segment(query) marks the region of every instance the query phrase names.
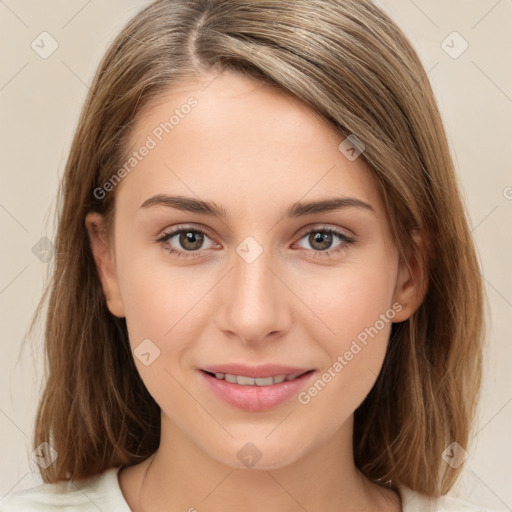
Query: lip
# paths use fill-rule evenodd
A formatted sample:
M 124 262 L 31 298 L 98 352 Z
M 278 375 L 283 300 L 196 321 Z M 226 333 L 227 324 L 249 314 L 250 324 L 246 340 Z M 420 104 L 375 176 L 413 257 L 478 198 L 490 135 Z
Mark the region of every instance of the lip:
M 308 383 L 317 372 L 313 370 L 299 377 L 290 381 L 285 381 L 267 386 L 262 386 L 240 385 L 236 383 L 232 383 L 222 380 L 210 375 L 203 370 L 199 370 L 199 374 L 206 384 L 209 389 L 218 397 L 230 406 L 247 411 L 256 412 L 265 411 L 276 407 L 288 401 L 306 387 Z M 273 375 L 282 375 L 288 373 L 288 369 L 285 373 L 276 373 Z M 245 373 L 241 373 L 241 375 L 251 376 Z M 223 368 L 230 368 L 226 364 Z M 231 373 L 229 371 L 220 373 Z M 268 367 L 265 367 L 268 374 Z M 235 372 L 236 376 L 240 374 Z
M 273 364 L 269 364 L 257 366 L 252 366 L 236 363 L 232 363 L 228 364 L 216 365 L 201 368 L 201 370 L 208 371 L 212 373 L 225 373 L 233 375 L 245 376 L 255 378 L 261 378 L 272 377 L 280 375 L 285 375 L 300 374 L 312 370 L 312 368 L 305 368 L 295 367 Z

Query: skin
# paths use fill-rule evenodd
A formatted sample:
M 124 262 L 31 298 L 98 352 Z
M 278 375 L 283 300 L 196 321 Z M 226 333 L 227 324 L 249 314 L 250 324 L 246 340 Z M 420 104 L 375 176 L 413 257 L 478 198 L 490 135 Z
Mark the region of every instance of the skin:
M 391 321 L 307 404 L 300 404 L 296 398 L 265 412 L 248 412 L 230 406 L 208 391 L 197 368 L 225 362 L 276 363 L 316 369 L 318 377 L 349 349 L 352 341 L 397 302 L 402 308 L 392 321 L 404 321 L 417 309 L 424 295 L 421 267 L 411 260 L 412 273 L 399 258 L 381 196 L 363 157 L 350 162 L 337 146 L 345 139 L 306 105 L 287 94 L 231 72 L 206 76 L 170 93 L 140 114 L 130 140 L 138 148 L 155 128 L 192 95 L 199 103 L 117 186 L 115 219 L 111 241 L 97 234 L 103 218 L 95 212 L 85 218 L 94 255 L 111 314 L 126 318 L 132 350 L 149 337 L 161 353 L 148 367 L 134 359 L 143 381 L 162 410 L 161 444 L 154 457 L 120 472 L 119 485 L 132 511 L 181 510 L 236 511 L 243 505 L 244 511 L 401 511 L 399 494 L 369 482 L 353 464 L 353 414 L 373 386 L 383 362 L 391 329 Z M 139 208 L 146 199 L 162 192 L 213 201 L 227 211 L 227 218 L 221 219 L 162 206 Z M 296 218 L 281 218 L 285 209 L 295 202 L 342 196 L 357 198 L 371 205 L 374 211 L 353 207 Z M 210 234 L 194 246 L 200 257 L 180 258 L 165 251 L 166 244 L 187 253 L 178 235 L 164 243 L 156 240 L 177 224 L 205 228 Z M 331 252 L 344 242 L 335 235 L 325 249 L 311 237 L 326 227 L 333 227 L 357 239 L 339 252 Z M 250 265 L 235 250 L 250 235 L 264 250 Z M 236 454 L 249 441 L 263 454 L 253 469 L 245 467 Z M 142 507 L 139 498 L 144 472 L 152 460 L 142 491 Z M 317 228 L 310 238 L 306 228 Z

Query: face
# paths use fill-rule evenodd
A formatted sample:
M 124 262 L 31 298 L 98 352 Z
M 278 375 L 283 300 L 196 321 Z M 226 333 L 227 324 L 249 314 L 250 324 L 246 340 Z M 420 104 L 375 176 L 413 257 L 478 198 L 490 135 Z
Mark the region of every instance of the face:
M 162 417 L 210 457 L 234 467 L 245 467 L 239 451 L 250 441 L 262 454 L 259 467 L 275 468 L 295 461 L 341 430 L 373 386 L 384 360 L 392 323 L 406 319 L 415 307 L 413 278 L 400 262 L 380 193 L 362 157 L 351 159 L 338 146 L 346 139 L 296 98 L 236 74 L 224 73 L 211 82 L 213 75 L 174 91 L 141 113 L 130 140 L 134 148 L 150 147 L 116 187 L 116 209 L 111 250 L 93 238 L 93 248 L 111 313 L 126 318 L 134 360 L 145 385 L 162 410 Z M 258 378 L 309 372 L 293 380 L 227 382 L 208 375 L 204 370 Z M 86 220 L 89 227 L 102 219 L 91 213 Z M 330 200 L 330 207 L 308 207 L 303 206 Z M 175 113 L 172 130 L 164 123 Z M 239 364 L 244 368 L 223 368 Z

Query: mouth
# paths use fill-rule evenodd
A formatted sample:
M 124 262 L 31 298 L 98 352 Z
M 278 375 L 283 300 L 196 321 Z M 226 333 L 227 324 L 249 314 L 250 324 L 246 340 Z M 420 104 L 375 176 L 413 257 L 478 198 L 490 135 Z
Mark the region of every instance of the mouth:
M 292 381 L 315 371 L 314 369 L 290 374 L 283 374 L 266 377 L 252 377 L 244 375 L 240 375 L 218 372 L 212 372 L 205 370 L 200 370 L 205 373 L 219 380 L 223 380 L 230 383 L 245 386 L 258 386 L 260 387 L 269 386 L 287 381 L 287 382 Z
M 317 372 L 313 369 L 293 369 L 293 373 L 288 373 L 280 367 L 279 373 L 266 367 L 261 367 L 256 370 L 253 366 L 252 370 L 238 371 L 238 373 L 229 373 L 207 369 L 200 369 L 199 373 L 205 386 L 205 391 L 218 399 L 225 404 L 240 410 L 255 412 L 267 411 L 288 402 L 299 394 L 303 389 L 309 385 Z M 255 373 L 260 375 L 264 372 L 265 376 L 254 376 Z M 254 375 L 246 375 L 250 372 Z

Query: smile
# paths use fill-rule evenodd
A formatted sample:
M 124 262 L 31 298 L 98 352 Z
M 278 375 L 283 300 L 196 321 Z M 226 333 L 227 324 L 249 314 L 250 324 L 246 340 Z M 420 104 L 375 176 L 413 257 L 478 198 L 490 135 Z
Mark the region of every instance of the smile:
M 261 412 L 275 408 L 289 401 L 309 385 L 310 380 L 317 373 L 314 369 L 300 373 L 286 374 L 278 374 L 273 376 L 259 377 L 254 377 L 202 370 L 198 372 L 206 386 L 206 390 L 223 403 L 235 408 L 252 412 Z
M 297 373 L 289 375 L 279 375 L 263 378 L 256 378 L 245 376 L 216 372 L 218 373 L 205 372 L 218 379 L 227 381 L 228 382 L 245 386 L 268 386 L 286 381 L 291 381 L 314 370 L 310 370 L 309 372 Z

